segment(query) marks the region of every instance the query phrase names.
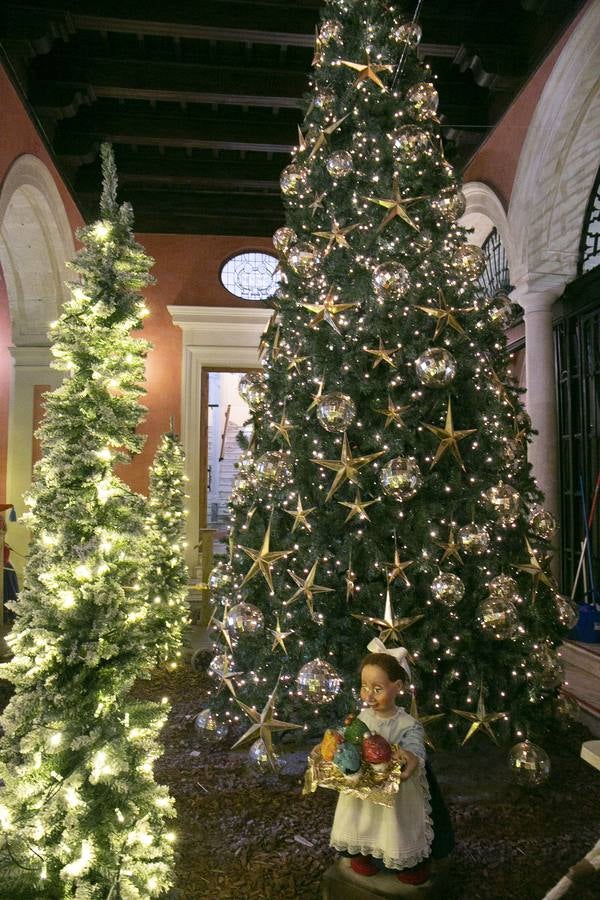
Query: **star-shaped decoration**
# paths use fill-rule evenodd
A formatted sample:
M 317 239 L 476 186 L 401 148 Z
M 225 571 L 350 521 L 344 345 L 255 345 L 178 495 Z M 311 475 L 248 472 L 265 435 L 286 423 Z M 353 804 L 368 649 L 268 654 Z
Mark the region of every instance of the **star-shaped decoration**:
M 316 394 L 312 394 L 312 402 L 307 409 L 306 412 L 309 412 L 318 405 L 322 397 L 324 384 L 324 379 L 321 379 L 318 383 L 318 388 Z
M 322 321 L 327 322 L 339 336 L 342 336 L 337 324 L 336 316 L 345 311 L 359 305 L 358 302 L 344 303 L 336 303 L 335 298 L 335 287 L 330 287 L 322 304 L 316 304 L 302 303 L 301 306 L 315 314 L 314 318 L 309 322 L 309 326 L 314 328 Z
M 420 715 L 418 709 L 415 695 L 413 692 L 410 707 L 410 715 L 423 726 L 425 744 L 435 751 L 435 747 L 426 730 L 426 725 L 433 721 L 442 718 L 445 714 L 441 713 L 430 715 Z
M 305 597 L 311 617 L 314 618 L 314 594 L 334 591 L 331 588 L 314 584 L 318 563 L 317 559 L 313 564 L 308 574 L 304 579 L 288 569 L 288 573 L 299 589 L 283 604 L 286 606 L 290 605 L 301 596 Z
M 391 639 L 399 643 L 403 632 L 425 616 L 421 614 L 409 617 L 396 617 L 392 607 L 389 588 L 388 586 L 386 594 L 386 598 L 385 609 L 383 618 L 380 618 L 352 613 L 353 617 L 367 624 L 376 625 L 380 630 L 379 638 L 385 644 L 387 640 Z
M 328 139 L 333 133 L 343 122 L 349 116 L 349 112 L 341 118 L 330 125 L 320 130 L 318 135 L 312 148 L 307 161 L 311 162 L 318 152 L 326 143 Z
M 305 356 L 304 357 L 295 355 L 291 357 L 289 362 L 287 366 L 287 370 L 291 372 L 294 368 L 299 374 L 299 367 L 301 364 L 309 359 L 309 357 Z
M 215 672 L 214 674 L 221 679 L 217 692 L 220 693 L 223 688 L 227 687 L 231 694 L 236 698 L 236 691 L 232 679 L 239 677 L 244 673 L 235 671 L 231 666 L 232 665 L 226 654 L 224 654 L 223 665 L 223 673 Z
M 298 152 L 304 152 L 307 146 L 304 135 L 299 125 L 297 126 L 298 138 L 298 143 L 297 148 Z
M 316 507 L 305 509 L 303 508 L 301 499 L 298 493 L 297 500 L 297 506 L 295 510 L 291 510 L 283 509 L 285 513 L 294 517 L 294 521 L 291 532 L 294 533 L 298 526 L 302 525 L 306 530 L 311 531 L 311 526 L 308 520 L 308 516 L 315 511 Z
M 370 56 L 367 52 L 365 63 L 358 63 L 346 60 L 340 60 L 339 63 L 359 73 L 353 85 L 356 87 L 359 83 L 369 80 L 379 87 L 382 92 L 386 92 L 388 90 L 376 73 L 383 72 L 394 72 L 394 67 L 389 64 L 371 64 Z
M 276 329 L 272 347 L 271 352 L 271 356 L 273 360 L 277 360 L 281 353 L 280 342 L 280 325 L 278 322 Z
M 369 463 L 381 456 L 386 451 L 379 451 L 375 453 L 359 457 L 353 457 L 348 441 L 347 434 L 344 432 L 343 441 L 340 461 L 336 460 L 313 459 L 310 461 L 319 466 L 333 470 L 336 474 L 331 487 L 325 500 L 329 501 L 336 491 L 346 480 L 356 485 L 357 483 L 358 470 Z
M 405 561 L 401 562 L 398 549 L 396 546 L 394 554 L 394 561 L 390 563 L 383 563 L 389 570 L 387 577 L 388 585 L 390 585 L 399 577 L 401 578 L 405 586 L 410 586 L 410 582 L 404 571 L 414 564 L 414 560 Z
M 374 357 L 372 368 L 375 369 L 383 362 L 387 363 L 392 368 L 396 368 L 396 365 L 392 357 L 398 352 L 400 348 L 393 349 L 385 347 L 381 337 L 379 337 L 379 348 L 368 348 L 364 347 L 363 350 Z
M 398 405 L 392 402 L 391 398 L 388 394 L 388 405 L 386 409 L 380 409 L 375 411 L 386 416 L 385 428 L 387 428 L 393 423 L 401 427 L 405 426 L 402 415 L 410 409 L 410 405 Z
M 274 590 L 271 571 L 273 564 L 279 560 L 288 556 L 293 553 L 292 549 L 280 551 L 270 551 L 270 539 L 271 525 L 270 522 L 264 535 L 263 542 L 260 550 L 245 547 L 240 545 L 240 549 L 244 551 L 253 561 L 251 567 L 246 574 L 242 582 L 242 586 L 247 583 L 258 574 L 262 574 L 269 587 L 272 594 Z
M 439 303 L 438 307 L 418 306 L 416 308 L 428 315 L 436 319 L 436 326 L 433 338 L 434 341 L 442 334 L 447 325 L 461 335 L 465 335 L 465 331 L 455 315 L 456 312 L 470 312 L 474 307 L 458 310 L 448 307 L 442 289 L 438 289 L 439 299 Z
M 455 559 L 459 564 L 463 565 L 463 560 L 461 557 L 459 552 L 460 546 L 455 539 L 454 530 L 451 526 L 449 534 L 448 542 L 444 543 L 445 542 L 435 541 L 435 542 L 440 548 L 444 549 L 444 553 L 442 557 L 439 561 L 440 565 L 449 558 Z
M 214 617 L 214 611 L 208 624 L 207 629 L 210 628 L 211 624 L 214 624 L 227 644 L 231 652 L 233 653 L 233 646 L 230 633 L 227 624 L 227 617 L 229 610 L 229 603 L 225 601 L 222 620 L 218 622 Z
M 313 218 L 318 208 L 323 208 L 323 201 L 326 196 L 326 192 L 322 193 L 317 195 L 313 201 L 309 205 L 309 209 L 311 209 L 311 214 Z
M 321 237 L 329 240 L 324 252 L 324 257 L 329 254 L 334 245 L 350 250 L 350 246 L 347 240 L 346 235 L 350 233 L 358 227 L 359 223 L 355 223 L 351 225 L 340 228 L 334 219 L 332 223 L 330 231 L 321 231 L 313 232 L 313 236 Z
M 346 523 L 351 520 L 354 516 L 358 516 L 362 520 L 371 521 L 366 511 L 367 507 L 379 501 L 378 500 L 362 501 L 360 491 L 361 490 L 357 489 L 354 501 L 338 501 L 339 504 L 345 506 L 350 510 L 344 521 Z
M 367 197 L 363 198 L 370 202 L 384 207 L 387 211 L 386 215 L 379 226 L 378 231 L 383 230 L 389 222 L 396 218 L 399 218 L 415 230 L 419 231 L 420 229 L 407 213 L 407 208 L 415 203 L 427 198 L 427 195 L 421 195 L 414 197 L 404 198 L 400 196 L 400 191 L 397 177 L 393 178 L 392 198 L 383 198 Z
M 480 729 L 486 733 L 497 745 L 497 739 L 490 726 L 494 722 L 502 718 L 506 718 L 506 714 L 502 712 L 488 714 L 486 711 L 482 690 L 480 690 L 476 713 L 465 710 L 452 709 L 452 712 L 468 720 L 472 723 L 465 737 L 462 742 L 462 746 Z
M 253 723 L 237 742 L 233 745 L 232 749 L 249 745 L 259 739 L 263 739 L 269 761 L 274 771 L 276 771 L 275 757 L 273 753 L 272 732 L 294 729 L 301 729 L 301 725 L 281 721 L 275 718 L 273 710 L 276 692 L 279 684 L 280 676 L 260 715 L 256 709 L 247 705 L 236 698 L 239 705 Z
M 346 602 L 349 602 L 353 599 L 356 592 L 356 573 L 352 569 L 352 558 L 350 553 L 348 565 L 345 576 L 346 592 Z
M 514 568 L 531 575 L 533 579 L 532 588 L 532 604 L 536 599 L 538 586 L 540 582 L 551 589 L 556 587 L 553 576 L 545 571 L 539 561 L 528 539 L 526 538 L 526 545 L 529 556 L 529 562 L 515 565 Z
M 276 647 L 280 645 L 284 652 L 287 656 L 287 650 L 284 643 L 285 639 L 294 633 L 294 630 L 284 631 L 281 630 L 279 614 L 277 614 L 276 621 L 276 629 L 268 629 L 274 637 L 272 648 L 272 651 L 275 651 Z
M 508 393 L 508 388 L 506 384 L 502 382 L 500 378 L 492 367 L 490 367 L 490 379 L 496 390 L 498 395 L 503 399 L 514 409 L 514 404 Z
M 279 423 L 271 422 L 271 426 L 277 433 L 277 437 L 285 441 L 290 446 L 289 432 L 295 428 L 296 426 L 290 424 L 288 420 L 285 417 L 285 410 Z
M 443 456 L 448 449 L 449 449 L 464 471 L 465 469 L 458 447 L 458 442 L 476 432 L 477 429 L 454 430 L 451 404 L 451 400 L 449 397 L 447 407 L 445 428 L 440 428 L 436 426 L 425 424 L 425 427 L 440 440 L 431 468 L 435 466 Z

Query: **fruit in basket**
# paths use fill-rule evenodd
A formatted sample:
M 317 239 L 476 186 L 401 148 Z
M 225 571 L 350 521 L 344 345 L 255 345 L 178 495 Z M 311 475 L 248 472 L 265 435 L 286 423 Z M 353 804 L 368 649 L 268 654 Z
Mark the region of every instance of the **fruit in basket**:
M 323 760 L 329 762 L 333 761 L 336 751 L 343 742 L 344 738 L 341 732 L 331 729 L 327 729 L 321 742 L 320 746 L 320 750 Z
M 359 748 L 354 744 L 345 742 L 339 746 L 334 756 L 334 764 L 346 775 L 358 775 L 361 767 L 361 756 Z
M 377 734 L 371 734 L 364 737 L 362 744 L 362 754 L 363 760 L 371 765 L 376 772 L 385 772 L 389 768 L 392 757 L 392 750 L 391 746 L 385 738 Z
M 363 721 L 358 718 L 354 718 L 346 727 L 344 733 L 344 741 L 361 746 L 364 738 L 367 735 L 371 733 L 368 727 Z

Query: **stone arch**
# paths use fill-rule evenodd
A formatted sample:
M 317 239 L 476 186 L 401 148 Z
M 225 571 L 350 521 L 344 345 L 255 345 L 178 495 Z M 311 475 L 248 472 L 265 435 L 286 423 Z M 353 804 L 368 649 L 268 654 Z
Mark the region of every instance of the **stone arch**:
M 507 216 L 501 201 L 494 191 L 483 182 L 467 182 L 462 188 L 467 204 L 465 213 L 458 223 L 468 229 L 473 229 L 473 233 L 469 238 L 470 242 L 481 246 L 495 227 L 506 253 L 509 267 L 512 275 L 513 265 L 516 261 L 516 252 Z
M 47 334 L 49 323 L 55 319 L 66 294 L 65 282 L 68 276 L 67 261 L 73 257 L 75 250 L 71 229 L 63 203 L 51 173 L 41 160 L 29 153 L 16 158 L 5 178 L 0 193 L 0 261 L 6 282 L 9 301 L 13 342 L 14 346 L 48 346 Z
M 576 277 L 581 233 L 586 206 L 600 160 L 600 149 L 597 138 L 600 121 L 600 71 L 597 65 L 597 49 L 600 44 L 600 4 L 593 2 L 582 16 L 559 56 L 546 83 L 530 123 L 517 168 L 508 215 L 517 255 L 513 269 L 513 283 L 523 290 L 554 290 L 558 296 L 567 283 Z

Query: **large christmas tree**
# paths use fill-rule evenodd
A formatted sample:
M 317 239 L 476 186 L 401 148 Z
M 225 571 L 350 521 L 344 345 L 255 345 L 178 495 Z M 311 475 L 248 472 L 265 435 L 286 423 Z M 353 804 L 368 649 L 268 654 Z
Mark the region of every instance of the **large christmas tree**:
M 137 400 L 142 390 L 147 343 L 129 333 L 140 328 L 146 309 L 139 291 L 149 283 L 151 261 L 133 238 L 131 208 L 116 203 L 116 173 L 110 149 L 104 145 L 101 220 L 79 232 L 83 247 L 72 266 L 80 277 L 52 330 L 54 365 L 66 374 L 62 385 L 46 398 L 46 416 L 39 433 L 45 453 L 36 467 L 29 505 L 30 549 L 21 596 L 14 606 L 19 618 L 8 640 L 15 657 L 1 671 L 15 683 L 15 693 L 1 720 L 5 732 L 0 745 L 0 773 L 4 783 L 0 796 L 0 885 L 3 898 L 146 898 L 160 895 L 171 883 L 172 841 L 168 820 L 175 812 L 166 788 L 154 783 L 153 760 L 161 754 L 157 736 L 167 711 L 163 705 L 135 701 L 128 694 L 136 678 L 149 674 L 152 658 L 145 645 L 154 636 L 148 628 L 147 571 L 143 560 L 145 502 L 115 475 L 114 466 L 139 450 L 143 439 L 135 433 L 144 411 Z
M 421 27 L 381 0 L 331 0 L 325 5 L 315 53 L 313 85 L 299 144 L 281 178 L 288 223 L 273 236 L 283 277 L 264 344 L 264 373 L 246 376 L 241 390 L 254 411 L 255 431 L 252 447 L 243 455 L 233 498 L 232 562 L 212 574 L 214 594 L 228 604 L 219 614 L 224 639 L 212 668 L 228 684 L 210 702 L 219 717 L 244 716 L 237 699 L 262 709 L 281 672 L 277 702 L 281 715 L 293 721 L 333 722 L 356 704 L 357 665 L 372 637 L 408 648 L 413 664 L 414 714 L 437 718 L 431 729 L 434 740 L 462 739 L 480 729 L 499 736 L 537 735 L 551 719 L 560 675 L 555 648 L 573 611 L 557 593 L 547 557 L 554 522 L 543 510 L 525 455 L 531 427 L 509 373 L 509 357 L 501 326 L 502 308 L 477 288 L 485 258 L 457 223 L 466 205 L 454 172 L 443 155 L 433 75 L 417 56 Z

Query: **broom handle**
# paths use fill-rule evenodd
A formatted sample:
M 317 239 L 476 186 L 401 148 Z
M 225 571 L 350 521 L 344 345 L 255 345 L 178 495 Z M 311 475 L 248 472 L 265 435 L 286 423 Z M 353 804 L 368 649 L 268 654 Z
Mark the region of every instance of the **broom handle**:
M 579 477 L 580 493 L 582 506 L 585 538 L 587 547 L 587 560 L 588 566 L 589 584 L 592 600 L 595 600 L 595 588 L 592 562 L 591 555 L 591 550 L 589 538 L 589 530 L 587 510 L 587 506 L 584 486 L 583 477 L 580 473 Z

